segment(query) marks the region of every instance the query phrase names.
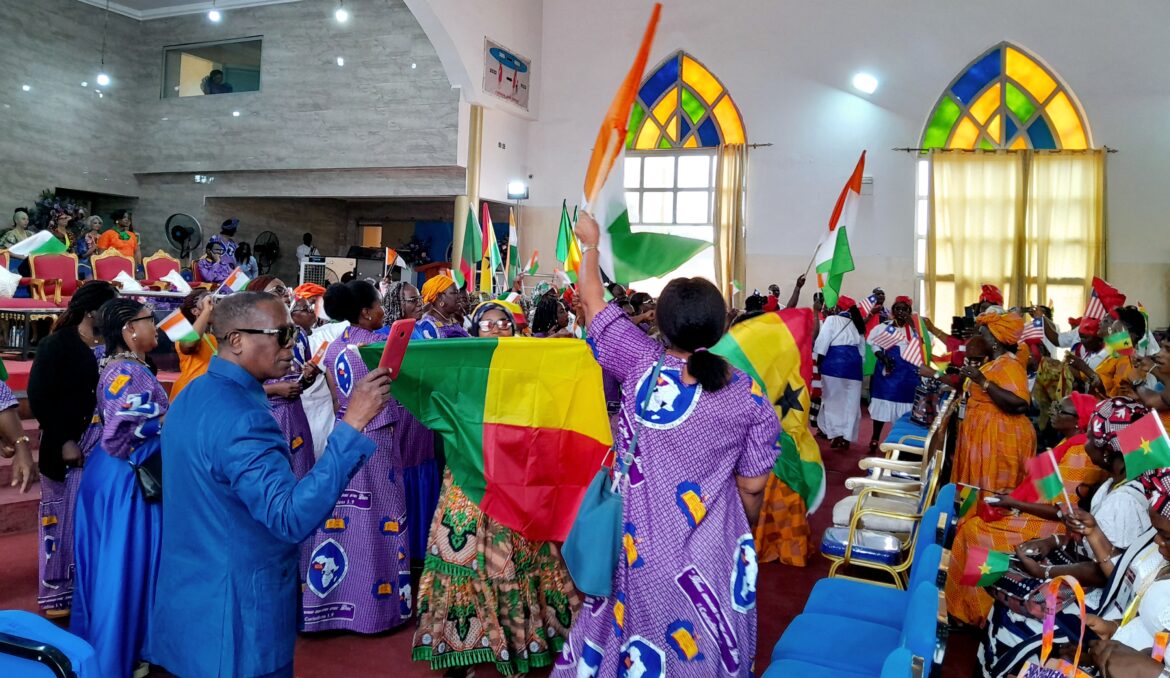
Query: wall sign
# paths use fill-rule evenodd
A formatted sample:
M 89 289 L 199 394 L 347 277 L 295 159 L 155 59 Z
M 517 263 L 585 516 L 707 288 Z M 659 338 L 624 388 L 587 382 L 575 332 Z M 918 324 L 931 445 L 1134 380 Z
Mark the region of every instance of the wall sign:
M 531 67 L 531 61 L 506 49 L 490 39 L 485 39 L 485 65 L 483 89 L 485 93 L 497 96 L 528 110 L 529 92 L 529 82 Z

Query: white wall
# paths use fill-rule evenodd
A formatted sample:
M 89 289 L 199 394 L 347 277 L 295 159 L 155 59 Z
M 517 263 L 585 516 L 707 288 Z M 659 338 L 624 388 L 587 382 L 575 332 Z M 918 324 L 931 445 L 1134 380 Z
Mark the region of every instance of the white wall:
M 1094 0 L 988 0 L 966 3 L 906 0 L 896 3 L 860 3 L 849 0 L 745 0 L 729 3 L 671 0 L 664 8 L 651 64 L 680 48 L 693 53 L 725 83 L 743 114 L 749 142 L 775 144 L 752 152 L 749 171 L 748 287 L 761 287 L 775 279 L 788 289 L 789 281 L 805 269 L 837 195 L 862 149 L 870 150 L 866 173 L 874 178 L 874 195 L 863 200 L 854 248 L 859 269 L 845 279 L 848 291 L 861 291 L 881 283 L 892 293 L 910 292 L 913 279 L 913 157 L 889 149 L 917 145 L 926 116 L 948 83 L 975 57 L 1002 39 L 1015 42 L 1051 64 L 1083 102 L 1096 143 L 1121 150 L 1109 158 L 1108 229 L 1109 279 L 1144 300 L 1160 326 L 1168 319 L 1170 244 L 1164 216 L 1170 212 L 1170 192 L 1161 187 L 1170 150 L 1170 82 L 1163 73 L 1170 54 L 1164 31 L 1170 23 L 1170 5 L 1158 0 L 1105 3 Z M 649 0 L 549 0 L 544 3 L 540 118 L 531 125 L 528 165 L 534 177 L 524 241 L 541 244 L 555 242 L 556 218 L 562 198 L 579 199 L 583 174 L 599 122 L 633 56 L 651 8 Z M 869 98 L 854 95 L 848 81 L 860 69 L 879 76 L 882 87 Z

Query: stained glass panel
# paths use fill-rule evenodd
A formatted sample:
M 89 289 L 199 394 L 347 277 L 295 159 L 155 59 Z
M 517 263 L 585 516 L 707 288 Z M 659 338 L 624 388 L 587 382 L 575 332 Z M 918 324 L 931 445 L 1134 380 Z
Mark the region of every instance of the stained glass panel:
M 1083 112 L 1072 94 L 1048 68 L 1019 48 L 1007 43 L 1000 43 L 981 55 L 955 78 L 939 100 L 923 132 L 921 147 L 926 148 L 942 148 L 1083 149 L 1091 146 L 1091 138 Z
M 727 143 L 746 143 L 746 137 L 741 116 L 733 100 L 720 81 L 694 58 L 680 51 L 665 60 L 643 82 L 629 120 L 626 148 L 636 150 L 712 147 Z

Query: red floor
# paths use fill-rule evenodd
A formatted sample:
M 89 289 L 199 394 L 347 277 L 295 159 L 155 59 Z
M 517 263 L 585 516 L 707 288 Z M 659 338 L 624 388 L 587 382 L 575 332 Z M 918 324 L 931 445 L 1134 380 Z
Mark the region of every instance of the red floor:
M 437 675 L 423 665 L 409 662 L 412 629 L 408 628 L 375 636 L 361 636 L 343 633 L 302 636 L 297 643 L 296 670 L 297 676 L 360 676 L 387 675 L 392 666 L 395 678 Z M 758 591 L 760 672 L 770 656 L 772 647 L 793 617 L 799 614 L 814 583 L 827 574 L 827 562 L 816 554 L 807 568 L 794 568 L 773 563 L 761 565 Z M 34 533 L 0 536 L 0 609 L 35 610 L 37 571 L 36 553 L 37 539 Z M 858 444 L 848 451 L 830 450 L 822 443 L 827 472 L 827 496 L 821 509 L 810 518 L 815 542 L 819 544 L 820 533 L 831 523 L 831 508 L 845 493 L 843 482 L 847 477 L 858 474 L 856 462 L 865 452 Z M 970 635 L 955 635 L 950 640 L 943 674 L 950 678 L 965 678 L 973 674 L 976 639 Z M 865 420 L 861 431 L 862 440 L 869 440 L 869 421 Z M 497 676 L 493 669 L 477 670 L 477 676 Z

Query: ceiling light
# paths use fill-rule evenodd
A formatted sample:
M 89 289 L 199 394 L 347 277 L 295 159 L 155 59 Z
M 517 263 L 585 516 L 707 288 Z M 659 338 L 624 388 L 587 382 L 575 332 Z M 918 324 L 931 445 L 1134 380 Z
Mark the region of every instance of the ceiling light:
M 26 85 L 22 85 L 21 89 L 25 92 L 29 92 L 31 89 L 30 85 L 24 84 Z
M 417 68 L 417 64 L 413 62 L 411 64 L 411 69 L 415 69 Z
M 111 80 L 110 76 L 104 72 L 100 72 L 96 77 L 96 81 L 99 86 L 107 86 L 110 84 Z
M 233 111 L 232 114 L 233 117 L 240 117 L 240 111 Z
M 347 10 L 343 7 L 341 0 L 339 0 L 337 8 L 334 15 L 337 22 L 342 23 L 346 23 L 349 18 L 349 14 Z
M 507 186 L 507 199 L 520 200 L 529 198 L 528 186 L 523 180 L 511 180 Z
M 852 86 L 856 89 L 866 94 L 871 94 L 875 92 L 879 83 L 876 77 L 867 73 L 859 72 L 853 76 L 852 82 Z
M 86 81 L 82 81 L 81 84 L 82 87 L 88 87 L 88 82 Z
M 213 9 L 208 12 L 208 19 L 212 22 L 217 23 L 221 21 L 222 15 L 217 9 Z
M 345 58 L 340 56 L 336 58 L 336 62 L 337 66 L 342 67 L 345 65 Z

